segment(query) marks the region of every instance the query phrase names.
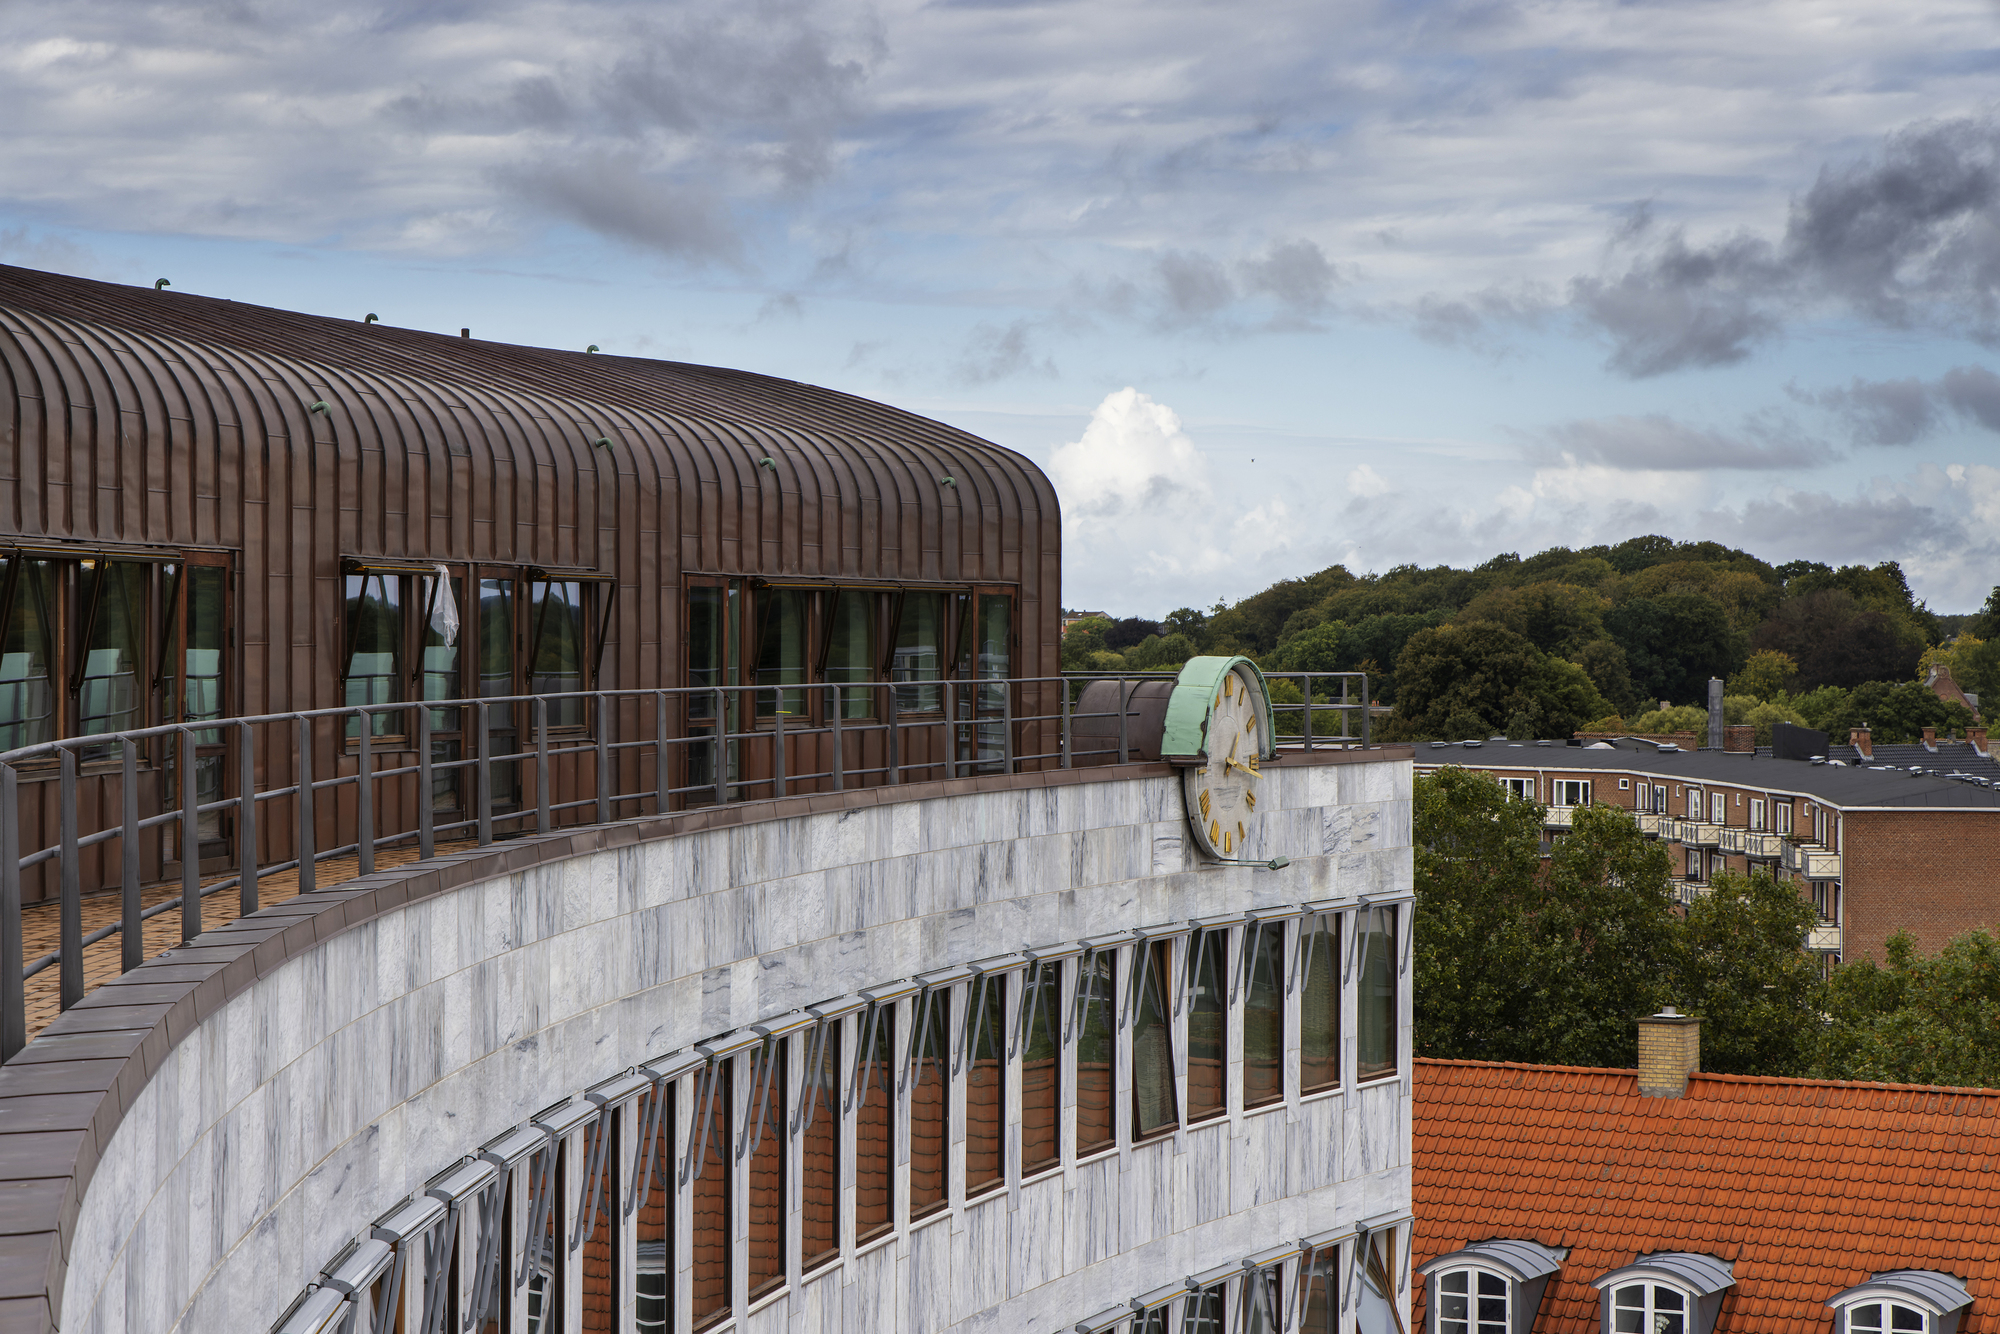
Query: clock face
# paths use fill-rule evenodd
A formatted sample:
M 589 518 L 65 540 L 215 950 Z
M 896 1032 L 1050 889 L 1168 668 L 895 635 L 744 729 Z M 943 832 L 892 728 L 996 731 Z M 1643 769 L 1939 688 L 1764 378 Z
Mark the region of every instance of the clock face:
M 1260 763 L 1265 744 L 1255 693 L 1260 689 L 1248 673 L 1236 667 L 1226 673 L 1210 701 L 1205 739 L 1206 762 L 1183 769 L 1184 790 L 1189 820 L 1199 847 L 1218 859 L 1239 857 L 1260 798 Z

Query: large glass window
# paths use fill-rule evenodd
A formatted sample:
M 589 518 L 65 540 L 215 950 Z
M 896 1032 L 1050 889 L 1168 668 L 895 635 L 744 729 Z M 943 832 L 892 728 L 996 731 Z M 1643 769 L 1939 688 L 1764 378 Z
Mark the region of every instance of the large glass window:
M 86 736 L 131 730 L 145 725 L 145 714 L 139 667 L 146 654 L 148 594 L 152 567 L 128 562 L 84 561 L 79 572 L 79 604 L 83 611 L 82 654 L 75 673 L 78 734 Z M 82 758 L 99 758 L 113 754 L 111 747 L 85 749 Z
M 749 1141 L 746 1146 L 749 1298 L 753 1301 L 786 1283 L 785 1156 L 786 1073 L 789 1057 L 786 1039 L 780 1039 L 752 1052 L 748 1059 L 753 1081 L 751 1088 L 753 1103 L 747 1108 Z
M 765 589 L 757 594 L 757 640 L 754 683 L 761 687 L 797 686 L 806 681 L 806 640 L 808 595 L 797 590 Z M 789 717 L 805 713 L 804 690 L 758 690 L 756 709 L 758 718 L 768 718 L 780 710 Z
M 1060 1134 L 1062 1097 L 1061 1062 L 1062 962 L 1058 960 L 1038 961 L 1024 978 L 1021 1028 L 1022 1174 L 1025 1178 L 1060 1164 L 1061 1145 Z
M 427 700 L 451 700 L 464 698 L 461 639 L 463 579 L 432 576 L 421 580 L 423 624 L 420 629 L 422 697 Z M 439 708 L 430 710 L 433 765 L 447 765 L 462 758 L 462 712 L 456 708 Z M 460 808 L 461 770 L 437 767 L 433 772 L 431 800 L 434 811 Z
M 942 594 L 928 592 L 908 592 L 903 595 L 891 672 L 892 681 L 899 683 L 896 693 L 897 710 L 904 712 L 928 712 L 940 709 L 943 654 Z
M 345 609 L 348 643 L 343 702 L 349 707 L 397 703 L 403 698 L 400 658 L 403 632 L 403 576 L 373 572 L 345 576 Z M 396 710 L 370 715 L 370 731 L 375 737 L 403 733 L 403 720 Z M 359 735 L 359 719 L 348 719 L 347 736 Z
M 1435 1334 L 1508 1334 L 1508 1280 L 1491 1273 L 1470 1269 L 1447 1272 L 1438 1276 Z
M 587 639 L 583 584 L 577 581 L 550 580 L 529 583 L 531 638 L 528 693 L 540 695 L 582 691 L 588 687 L 585 672 Z M 586 701 L 576 698 L 549 702 L 548 711 L 550 726 L 579 727 L 587 722 Z
M 1334 914 L 1317 914 L 1304 920 L 1299 948 L 1301 1047 L 1301 1093 L 1311 1093 L 1338 1086 L 1340 1079 L 1341 988 L 1339 979 L 1340 917 Z
M 921 992 L 914 1006 L 908 1103 L 910 1131 L 910 1207 L 912 1220 L 943 1208 L 947 1202 L 948 1065 L 950 1040 L 951 998 L 948 986 Z
M 824 680 L 831 684 L 859 686 L 875 680 L 876 670 L 873 648 L 873 627 L 877 595 L 871 591 L 837 591 L 829 599 L 828 625 Z M 873 691 L 856 688 L 842 690 L 842 717 L 853 719 L 873 717 L 875 710 Z
M 1224 987 L 1225 953 L 1229 931 L 1222 929 L 1195 932 L 1189 944 L 1188 1019 L 1188 1122 L 1204 1121 L 1223 1114 L 1226 1109 L 1226 1031 L 1227 999 Z
M 0 749 L 10 750 L 56 739 L 55 696 L 51 680 L 56 669 L 55 644 L 58 579 L 54 563 L 14 555 L 4 561 L 4 627 L 0 627 Z
M 1141 1139 L 1175 1129 L 1178 1119 L 1169 996 L 1171 944 L 1167 940 L 1140 944 L 1135 949 L 1132 1044 L 1134 1139 Z
M 1075 1034 L 1077 1101 L 1077 1153 L 1080 1158 L 1115 1146 L 1113 1106 L 1113 1059 L 1115 1051 L 1113 1021 L 1115 950 L 1097 950 L 1082 955 L 1077 984 Z
M 1673 1288 L 1657 1284 L 1640 1283 L 1621 1286 L 1614 1293 L 1613 1334 L 1685 1334 L 1687 1301 L 1683 1293 Z
M 856 1104 L 856 1242 L 861 1245 L 893 1229 L 894 1223 L 893 1110 L 897 1092 L 894 1074 L 896 1037 L 894 1003 L 881 1003 L 863 1012 L 860 1044 L 852 1095 Z
M 980 977 L 971 984 L 965 1038 L 966 1091 L 966 1195 L 972 1198 L 1004 1184 L 1005 1067 L 1005 975 Z
M 1397 1072 L 1398 984 L 1398 910 L 1397 906 L 1367 908 L 1360 917 L 1364 933 L 1358 990 L 1357 1078 L 1366 1080 Z
M 841 1026 L 838 1020 L 824 1024 L 817 1049 L 807 1046 L 808 1061 L 798 1114 L 803 1123 L 801 1136 L 802 1270 L 807 1272 L 838 1256 L 840 1247 L 840 1118 Z
M 1248 1109 L 1280 1102 L 1284 1099 L 1285 1009 L 1283 972 L 1285 928 L 1284 923 L 1257 923 L 1245 927 L 1245 998 L 1241 1016 L 1241 1033 L 1244 1056 L 1244 1105 Z
M 691 1259 L 691 1309 L 695 1329 L 705 1328 L 727 1318 L 731 1308 L 731 1268 L 732 1240 L 730 1196 L 731 1128 L 734 1117 L 730 1060 L 713 1062 L 695 1081 L 695 1154 L 699 1172 L 692 1182 Z

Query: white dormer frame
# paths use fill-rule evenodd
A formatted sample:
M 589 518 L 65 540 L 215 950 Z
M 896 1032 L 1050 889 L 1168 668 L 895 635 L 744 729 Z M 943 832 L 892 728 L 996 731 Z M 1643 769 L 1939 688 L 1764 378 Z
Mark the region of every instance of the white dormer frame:
M 1600 1328 L 1603 1334 L 1615 1334 L 1615 1294 L 1618 1289 L 1634 1284 L 1645 1284 L 1677 1292 L 1683 1297 L 1684 1334 L 1713 1334 L 1722 1301 L 1734 1283 L 1733 1264 L 1699 1253 L 1658 1253 L 1638 1256 L 1632 1264 L 1610 1272 L 1592 1282 L 1600 1294 Z
M 1499 1278 L 1507 1285 L 1507 1334 L 1531 1334 L 1549 1279 L 1558 1271 L 1568 1252 L 1525 1240 L 1499 1239 L 1472 1244 L 1424 1263 L 1416 1272 L 1425 1280 L 1427 1301 L 1427 1334 L 1441 1334 L 1440 1315 L 1442 1309 L 1441 1278 L 1453 1273 L 1486 1274 Z M 1477 1334 L 1477 1278 L 1468 1281 L 1468 1334 Z
M 1836 1294 L 1826 1302 L 1835 1312 L 1833 1334 L 1850 1334 L 1850 1317 L 1855 1308 L 1872 1305 L 1899 1306 L 1919 1314 L 1923 1321 L 1921 1330 L 1905 1330 L 1903 1334 L 1957 1334 L 1960 1322 L 1972 1299 L 1962 1280 L 1936 1271 L 1902 1270 L 1875 1274 L 1869 1281 Z M 1881 1334 L 1894 1334 L 1892 1313 L 1884 1310 Z

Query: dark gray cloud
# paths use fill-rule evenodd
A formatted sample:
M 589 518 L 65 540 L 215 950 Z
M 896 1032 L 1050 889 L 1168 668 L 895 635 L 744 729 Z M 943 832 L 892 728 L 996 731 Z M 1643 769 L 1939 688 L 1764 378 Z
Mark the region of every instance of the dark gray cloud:
M 1771 413 L 1751 417 L 1739 432 L 1729 433 L 1693 426 L 1663 414 L 1578 419 L 1549 428 L 1543 440 L 1524 450 L 1530 461 L 1545 464 L 1565 460 L 1623 470 L 1675 471 L 1799 469 L 1817 467 L 1830 461 L 1834 454 L 1825 444 L 1805 436 L 1787 419 Z
M 1155 261 L 1155 274 L 1163 301 L 1163 314 L 1168 322 L 1177 323 L 1204 320 L 1219 313 L 1236 300 L 1236 289 L 1223 265 L 1211 256 L 1198 252 L 1168 251 Z
M 536 163 L 497 170 L 496 179 L 512 196 L 546 214 L 565 219 L 600 234 L 678 258 L 740 266 L 743 260 L 742 242 L 723 199 L 697 181 L 668 182 L 649 174 L 632 153 L 594 153 L 577 157 L 554 155 Z
M 968 384 L 983 384 L 1018 375 L 1025 375 L 1055 378 L 1059 373 L 1052 358 L 1045 355 L 1038 360 L 1034 354 L 1031 323 L 1026 319 L 1017 319 L 1004 326 L 984 324 L 975 327 L 955 368 L 956 379 Z
M 1091 294 L 1096 309 L 1125 317 L 1148 312 L 1154 325 L 1164 331 L 1199 326 L 1212 333 L 1239 334 L 1254 330 L 1313 328 L 1311 320 L 1330 311 L 1334 292 L 1344 275 L 1315 241 L 1296 238 L 1272 243 L 1265 250 L 1229 264 L 1203 251 L 1169 250 L 1154 257 L 1141 281 L 1118 277 L 1101 284 L 1079 283 L 1079 291 Z M 1260 320 L 1257 304 L 1268 303 Z
M 1267 296 L 1300 316 L 1318 315 L 1328 308 L 1333 290 L 1342 279 L 1339 271 L 1317 244 L 1309 240 L 1295 239 L 1274 244 L 1264 256 L 1245 261 L 1238 267 L 1245 287 L 1250 292 Z
M 1918 442 L 1955 419 L 2000 434 L 2000 375 L 1978 365 L 1953 368 L 1933 382 L 1913 377 L 1878 382 L 1855 378 L 1846 386 L 1815 392 L 1792 391 L 1793 398 L 1830 410 L 1858 443 L 1887 446 L 1907 446 Z

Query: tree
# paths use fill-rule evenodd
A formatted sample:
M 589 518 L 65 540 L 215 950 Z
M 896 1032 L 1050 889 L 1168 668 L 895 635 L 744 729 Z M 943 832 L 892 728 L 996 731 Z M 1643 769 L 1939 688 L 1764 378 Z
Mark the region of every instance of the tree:
M 2000 1086 L 2000 941 L 1986 931 L 1970 931 L 1952 939 L 1935 956 L 1919 957 L 1909 936 L 1899 932 L 1887 942 L 1887 967 L 1868 960 L 1846 963 L 1834 972 L 1826 989 L 1827 1024 L 1814 1073 L 1823 1078 L 1959 1086 Z
M 1161 623 L 1131 616 L 1115 621 L 1105 633 L 1105 648 L 1114 651 L 1121 651 L 1134 647 L 1148 637 L 1162 635 L 1163 629 Z
M 1697 593 L 1668 593 L 1656 598 L 1632 598 L 1618 605 L 1605 618 L 1606 630 L 1624 647 L 1633 680 L 1644 698 L 1690 702 L 1705 699 L 1709 677 L 1726 677 L 1741 666 L 1749 651 L 1742 634 L 1732 626 L 1726 610 L 1711 598 Z
M 1846 728 L 1869 727 L 1872 741 L 1883 743 L 1908 743 L 1920 740 L 1923 727 L 1930 726 L 1942 733 L 1953 730 L 1961 731 L 1972 723 L 1972 713 L 1959 704 L 1942 702 L 1928 687 L 1914 681 L 1889 682 L 1869 680 L 1849 692 L 1844 710 L 1834 721 L 1843 741 Z
M 1583 669 L 1601 695 L 1608 700 L 1620 715 L 1629 714 L 1640 706 L 1640 698 L 1631 677 L 1623 648 L 1611 639 L 1599 639 L 1586 644 L 1573 660 Z
M 1396 712 L 1384 734 L 1404 739 L 1485 737 L 1501 725 L 1545 738 L 1568 737 L 1587 722 L 1612 711 L 1579 666 L 1541 653 L 1523 637 L 1490 622 L 1465 625 L 1450 624 L 1418 632 L 1407 641 L 1396 665 Z
M 1899 613 L 1880 607 L 1867 607 L 1843 586 L 1820 586 L 1788 598 L 1752 635 L 1752 648 L 1787 653 L 1799 664 L 1798 683 L 1808 689 L 1825 684 L 1848 688 L 1869 680 L 1909 678 L 1927 642 L 1920 630 Z M 1794 583 L 1803 586 L 1826 582 L 1818 576 L 1803 576 Z M 1877 603 L 1890 601 L 1884 593 Z
M 1694 900 L 1679 928 L 1671 999 L 1684 1011 L 1702 1017 L 1702 1067 L 1723 1074 L 1799 1074 L 1809 1068 L 1817 1053 L 1822 996 L 1818 966 L 1802 947 L 1816 915 L 1792 885 L 1779 883 L 1761 869 L 1749 877 L 1723 871 L 1714 878 L 1710 893 Z
M 1112 624 L 1107 618 L 1091 617 L 1076 622 L 1062 635 L 1059 654 L 1062 670 L 1067 671 L 1090 670 L 1091 655 L 1106 650 L 1106 635 Z
M 1209 618 L 1195 609 L 1183 607 L 1171 612 L 1166 618 L 1164 625 L 1166 633 L 1184 635 L 1198 648 L 1203 644 Z
M 1343 652 L 1343 638 L 1346 627 L 1338 621 L 1322 623 L 1289 638 L 1271 658 L 1272 669 L 1279 671 L 1336 671 L 1348 669 L 1347 659 Z
M 1740 671 L 1730 678 L 1727 686 L 1729 693 L 1748 695 L 1760 700 L 1770 700 L 1787 691 L 1798 674 L 1798 663 L 1791 655 L 1777 650 L 1764 649 L 1751 653 Z

